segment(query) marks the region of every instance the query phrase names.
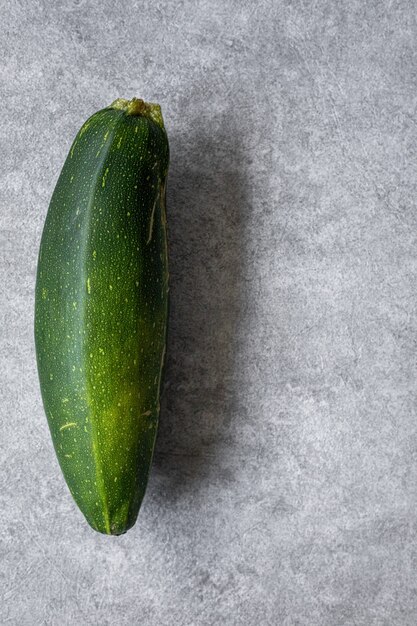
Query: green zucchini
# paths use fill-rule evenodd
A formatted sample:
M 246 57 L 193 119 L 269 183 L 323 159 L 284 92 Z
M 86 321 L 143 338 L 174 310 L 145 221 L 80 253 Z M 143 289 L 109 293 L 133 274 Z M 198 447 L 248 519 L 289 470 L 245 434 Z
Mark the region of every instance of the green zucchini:
M 42 398 L 59 464 L 72 495 L 88 522 L 95 530 L 107 534 L 122 534 L 135 523 L 147 484 L 159 419 L 159 399 L 165 354 L 168 310 L 168 265 L 165 196 L 169 157 L 168 140 L 159 106 L 136 99 L 130 101 L 118 99 L 110 106 L 97 112 L 85 122 L 75 138 L 53 193 L 40 243 L 35 300 L 35 345 Z

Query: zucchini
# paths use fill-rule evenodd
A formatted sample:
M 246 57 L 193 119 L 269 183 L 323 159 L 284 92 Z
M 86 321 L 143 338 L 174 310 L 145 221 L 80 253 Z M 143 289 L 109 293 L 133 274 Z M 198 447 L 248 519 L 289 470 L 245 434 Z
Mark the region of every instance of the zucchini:
M 59 464 L 72 495 L 90 525 L 100 533 L 120 535 L 135 523 L 146 488 L 156 438 L 160 407 L 159 400 L 165 354 L 168 310 L 168 267 L 165 195 L 169 156 L 168 140 L 159 106 L 135 98 L 130 101 L 119 99 L 87 120 L 75 138 L 53 193 L 40 243 L 35 300 L 35 342 L 42 399 Z

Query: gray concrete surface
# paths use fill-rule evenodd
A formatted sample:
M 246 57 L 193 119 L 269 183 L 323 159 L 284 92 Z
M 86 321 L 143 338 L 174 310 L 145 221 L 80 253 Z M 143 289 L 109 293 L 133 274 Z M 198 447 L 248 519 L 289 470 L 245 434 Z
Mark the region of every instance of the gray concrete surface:
M 145 625 L 415 625 L 417 621 L 417 246 L 417 29 L 415 4 L 411 0 L 295 1 L 180 1 L 2 1 L 0 27 L 1 162 L 0 175 L 1 238 L 0 623 L 15 625 Z M 32 330 L 34 281 L 38 245 L 50 195 L 72 139 L 84 119 L 116 98 L 136 95 L 162 103 L 171 142 L 172 155 L 168 197 L 172 303 L 168 361 L 160 432 L 150 486 L 136 527 L 121 538 L 108 538 L 92 532 L 71 500 L 54 456 L 38 390 Z

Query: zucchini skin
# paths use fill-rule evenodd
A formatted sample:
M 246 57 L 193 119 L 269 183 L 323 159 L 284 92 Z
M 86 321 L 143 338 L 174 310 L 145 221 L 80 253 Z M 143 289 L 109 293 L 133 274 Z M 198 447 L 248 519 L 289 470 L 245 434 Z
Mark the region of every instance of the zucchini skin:
M 159 420 L 159 399 L 165 354 L 168 310 L 168 264 L 165 195 L 169 156 L 168 141 L 161 116 L 149 114 L 160 112 L 159 107 L 135 100 L 119 101 L 91 116 L 79 131 L 68 155 L 52 196 L 41 240 L 35 295 L 35 343 L 42 398 L 58 460 L 71 493 L 91 527 L 104 534 L 122 534 L 135 523 L 147 484 Z M 133 107 L 132 103 L 143 103 L 144 107 Z

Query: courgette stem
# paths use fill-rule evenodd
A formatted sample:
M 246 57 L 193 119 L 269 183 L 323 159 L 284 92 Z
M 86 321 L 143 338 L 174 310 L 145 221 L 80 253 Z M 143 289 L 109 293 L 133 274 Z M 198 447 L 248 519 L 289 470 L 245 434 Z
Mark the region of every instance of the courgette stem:
M 130 100 L 118 98 L 108 107 L 113 109 L 125 111 L 127 115 L 140 116 L 146 117 L 158 124 L 161 128 L 165 130 L 161 109 L 160 105 L 146 102 L 142 99 L 134 97 Z

